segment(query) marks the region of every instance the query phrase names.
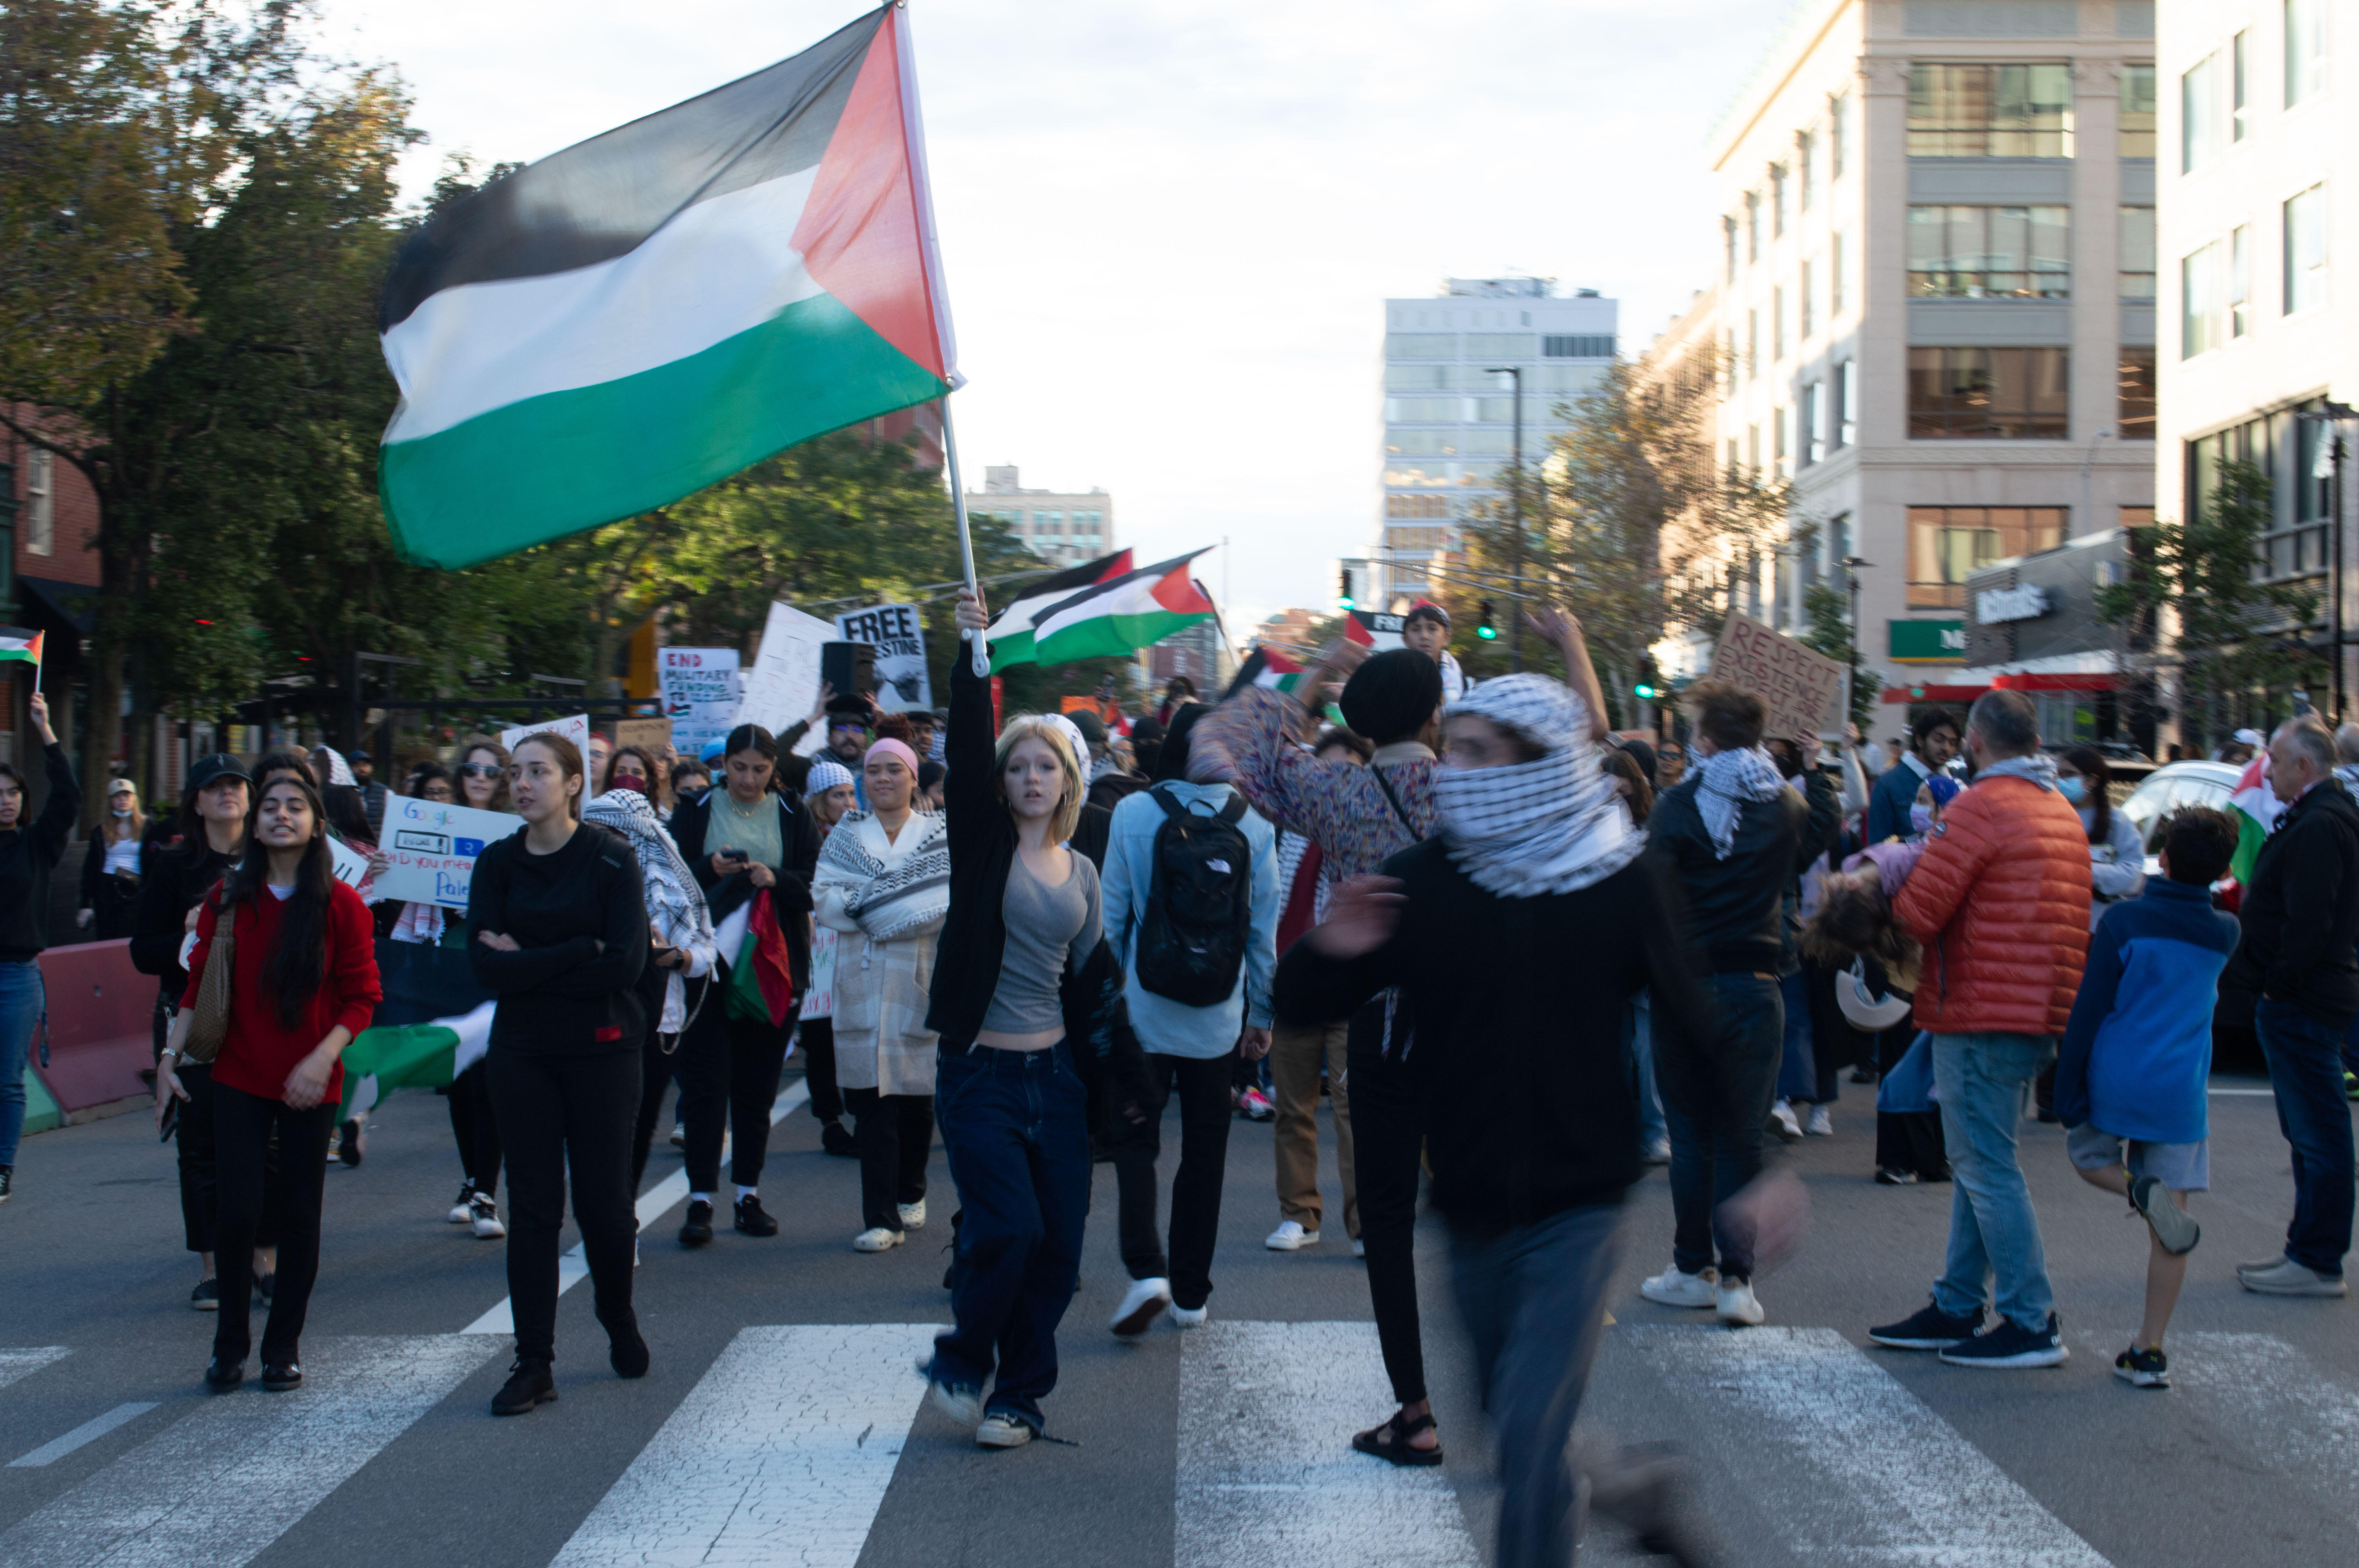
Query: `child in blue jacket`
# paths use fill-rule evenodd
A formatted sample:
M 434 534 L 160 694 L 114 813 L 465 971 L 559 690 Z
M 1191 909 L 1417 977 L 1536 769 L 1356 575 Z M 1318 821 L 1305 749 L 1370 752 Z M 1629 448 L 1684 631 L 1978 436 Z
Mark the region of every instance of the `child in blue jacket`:
M 2237 844 L 2237 828 L 2224 812 L 2188 806 L 2169 818 L 2159 860 L 2163 877 L 2147 879 L 2142 895 L 2109 906 L 2092 937 L 2086 968 L 2059 1053 L 2055 1106 L 2068 1130 L 2067 1152 L 2082 1179 L 2128 1199 L 2151 1229 L 2144 1320 L 2135 1342 L 2115 1359 L 2115 1374 L 2141 1389 L 2169 1386 L 2163 1336 L 2201 1228 L 2186 1211 L 2189 1193 L 2208 1190 L 2207 1088 L 2217 982 L 2239 934 L 2237 920 L 2212 908 L 2209 886 L 2225 873 Z

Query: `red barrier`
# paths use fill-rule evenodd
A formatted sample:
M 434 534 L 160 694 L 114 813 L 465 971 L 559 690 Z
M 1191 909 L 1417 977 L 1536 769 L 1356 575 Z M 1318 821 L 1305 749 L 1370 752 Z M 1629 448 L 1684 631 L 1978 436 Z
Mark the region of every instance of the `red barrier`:
M 41 1069 L 37 1052 L 32 1065 L 68 1119 L 113 1102 L 153 1094 L 139 1074 L 153 1067 L 152 1018 L 158 980 L 133 968 L 125 938 L 52 947 L 38 956 L 47 998 L 50 1064 Z

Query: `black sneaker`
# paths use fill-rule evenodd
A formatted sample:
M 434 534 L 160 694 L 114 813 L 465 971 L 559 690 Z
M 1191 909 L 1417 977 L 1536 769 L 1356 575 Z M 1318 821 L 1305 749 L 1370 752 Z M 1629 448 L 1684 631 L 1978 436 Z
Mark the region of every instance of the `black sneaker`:
M 777 1221 L 764 1210 L 757 1196 L 750 1195 L 737 1200 L 734 1206 L 734 1229 L 749 1236 L 766 1238 L 777 1236 L 779 1228 Z
M 1870 1328 L 1869 1338 L 1875 1344 L 1893 1348 L 1921 1350 L 1942 1350 L 1973 1336 L 1981 1326 L 1983 1313 L 1979 1306 L 1970 1318 L 1949 1314 L 1930 1299 L 1926 1306 L 1904 1321 Z
M 7 1202 L 11 1195 L 13 1181 L 13 1165 L 0 1165 L 0 1203 Z
M 831 1119 L 821 1123 L 821 1144 L 823 1152 L 831 1156 L 855 1157 L 856 1149 L 853 1136 L 838 1120 Z
M 221 1303 L 218 1279 L 207 1279 L 197 1284 L 192 1291 L 190 1298 L 192 1308 L 201 1312 L 217 1312 Z
M 254 1289 L 257 1303 L 266 1309 L 271 1307 L 275 1290 L 275 1273 L 255 1275 L 253 1279 Z
M 283 1362 L 266 1362 L 262 1368 L 261 1381 L 264 1390 L 271 1392 L 289 1391 L 300 1388 L 304 1379 L 299 1363 L 289 1360 Z
M 2003 1317 L 1988 1331 L 1941 1350 L 1939 1357 L 1945 1363 L 1968 1367 L 2004 1368 L 2031 1368 L 2061 1366 L 2070 1355 L 2061 1338 L 2060 1318 L 2052 1311 L 2039 1330 L 2026 1329 Z
M 713 1239 L 713 1207 L 709 1201 L 692 1200 L 688 1206 L 685 1218 L 679 1234 L 679 1244 L 685 1248 L 702 1248 Z
M 1890 1166 L 1884 1166 L 1877 1169 L 1875 1179 L 1877 1184 L 1896 1186 L 1916 1184 L 1919 1178 L 1915 1172 Z
M 204 1375 L 204 1382 L 207 1389 L 213 1393 L 227 1393 L 234 1390 L 242 1385 L 244 1379 L 243 1360 L 230 1361 L 216 1356 L 209 1363 Z
M 2147 1389 L 2167 1389 L 2170 1387 L 2167 1357 L 2160 1346 L 2141 1349 L 2134 1347 L 2126 1349 L 2118 1356 L 2114 1365 L 2114 1374 L 2136 1387 Z
M 610 1338 L 610 1363 L 618 1376 L 626 1379 L 644 1377 L 649 1368 L 651 1358 L 649 1349 L 639 1330 L 635 1313 L 626 1312 L 619 1323 L 607 1325 Z
M 559 1397 L 549 1360 L 518 1358 L 512 1364 L 510 1377 L 493 1400 L 492 1408 L 495 1416 L 507 1416 L 527 1413 L 543 1403 L 555 1401 Z
M 346 1120 L 342 1123 L 339 1129 L 336 1154 L 341 1162 L 349 1167 L 357 1167 L 363 1161 L 361 1125 L 357 1120 Z

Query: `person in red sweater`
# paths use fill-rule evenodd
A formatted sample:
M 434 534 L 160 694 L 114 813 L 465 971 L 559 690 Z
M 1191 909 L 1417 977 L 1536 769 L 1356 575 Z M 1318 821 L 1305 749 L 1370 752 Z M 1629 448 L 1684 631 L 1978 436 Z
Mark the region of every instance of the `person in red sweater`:
M 250 1269 L 254 1239 L 262 1217 L 266 1162 L 275 1130 L 280 1149 L 278 1258 L 262 1347 L 262 1387 L 274 1393 L 300 1387 L 299 1339 L 318 1268 L 325 1161 L 341 1098 L 342 1050 L 368 1025 L 381 996 L 371 915 L 356 892 L 333 879 L 321 797 L 307 780 L 281 775 L 266 784 L 255 807 L 242 860 L 201 907 L 185 992 L 157 1075 L 158 1119 L 168 1098 L 187 1098 L 177 1074 L 215 939 L 225 919 L 234 937 L 227 1031 L 212 1065 L 221 1307 L 206 1385 L 217 1393 L 240 1387 L 250 1343 Z

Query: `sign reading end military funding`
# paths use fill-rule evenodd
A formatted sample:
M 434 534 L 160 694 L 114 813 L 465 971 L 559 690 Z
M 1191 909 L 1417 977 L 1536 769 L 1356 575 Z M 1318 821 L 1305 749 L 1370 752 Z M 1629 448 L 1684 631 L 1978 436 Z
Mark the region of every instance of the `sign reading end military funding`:
M 1842 708 L 1844 665 L 1749 618 L 1733 613 L 1727 619 L 1711 666 L 1711 676 L 1755 692 L 1763 698 L 1767 709 L 1767 736 L 1791 738 L 1812 734 L 1840 734 L 1843 721 Z

